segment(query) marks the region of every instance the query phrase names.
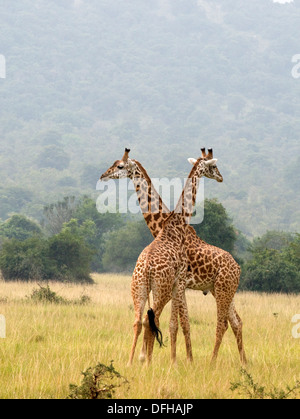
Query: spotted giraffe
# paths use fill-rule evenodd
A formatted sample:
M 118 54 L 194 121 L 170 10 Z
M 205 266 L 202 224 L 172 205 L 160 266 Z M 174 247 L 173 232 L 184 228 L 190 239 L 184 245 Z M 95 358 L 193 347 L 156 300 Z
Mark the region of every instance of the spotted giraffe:
M 206 160 L 199 158 L 192 169 L 176 208 L 165 222 L 161 231 L 152 243 L 146 247 L 139 257 L 132 277 L 131 290 L 135 309 L 134 340 L 129 362 L 132 363 L 138 337 L 142 329 L 142 317 L 147 299 L 152 290 L 153 304 L 151 310 L 149 301 L 149 310 L 143 322 L 144 330 L 143 348 L 140 356 L 140 360 L 147 358 L 147 362 L 151 363 L 155 333 L 157 337 L 162 334 L 159 329 L 159 318 L 166 304 L 172 299 L 170 324 L 171 356 L 171 361 L 176 362 L 176 344 L 178 328 L 178 316 L 185 339 L 187 355 L 189 362 L 193 359 L 187 306 L 185 295 L 188 262 L 186 250 L 186 234 L 189 220 L 192 215 L 193 209 L 196 199 L 196 194 L 200 178 L 207 174 L 216 179 L 221 177 L 215 164 L 215 160 Z M 162 339 L 158 338 L 159 343 Z
M 217 312 L 216 340 L 212 357 L 213 362 L 217 357 L 222 338 L 228 327 L 228 320 L 235 335 L 242 364 L 247 362 L 243 345 L 242 330 L 242 321 L 235 308 L 233 299 L 238 287 L 241 271 L 239 266 L 234 259 L 228 252 L 207 243 L 199 238 L 192 227 L 188 226 L 186 230 L 186 250 L 188 261 L 188 266 L 186 276 L 186 288 L 202 291 L 205 295 L 210 291 L 216 300 Z M 145 221 L 153 236 L 157 237 L 161 231 L 164 223 L 169 216 L 170 212 L 155 189 L 146 171 L 138 161 L 129 158 L 130 149 L 125 149 L 125 153 L 121 160 L 117 160 L 99 179 L 103 180 L 129 178 L 133 181 Z M 202 152 L 202 159 L 213 159 L 213 152 L 210 148 L 207 155 L 203 147 Z M 191 164 L 195 164 L 196 159 L 189 159 Z M 217 180 L 222 181 L 221 174 Z M 152 204 L 155 210 L 153 212 Z

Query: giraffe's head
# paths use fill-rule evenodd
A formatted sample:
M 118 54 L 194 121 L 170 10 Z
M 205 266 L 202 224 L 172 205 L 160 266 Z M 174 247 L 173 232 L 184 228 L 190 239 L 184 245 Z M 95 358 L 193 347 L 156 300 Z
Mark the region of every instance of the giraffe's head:
M 100 180 L 105 181 L 112 179 L 119 179 L 128 178 L 132 179 L 135 177 L 141 177 L 140 168 L 136 161 L 129 158 L 130 149 L 125 148 L 125 152 L 121 160 L 116 160 L 113 164 L 100 178 Z
M 213 159 L 213 151 L 212 149 L 208 149 L 208 153 L 206 154 L 205 148 L 201 148 L 202 153 L 202 157 L 198 158 L 199 159 L 189 158 L 188 160 L 191 164 L 195 166 L 197 173 L 197 177 L 202 177 L 204 176 L 211 179 L 215 179 L 218 182 L 223 182 L 223 178 L 218 169 L 216 165 L 217 159 Z

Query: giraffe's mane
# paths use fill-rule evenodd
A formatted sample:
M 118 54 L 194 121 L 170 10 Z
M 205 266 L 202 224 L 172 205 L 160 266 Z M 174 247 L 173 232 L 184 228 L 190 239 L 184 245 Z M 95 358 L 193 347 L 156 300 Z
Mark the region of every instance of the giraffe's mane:
M 139 161 L 132 159 L 131 159 L 139 168 L 144 175 L 145 178 L 150 185 L 152 183 L 150 178 L 146 170 Z

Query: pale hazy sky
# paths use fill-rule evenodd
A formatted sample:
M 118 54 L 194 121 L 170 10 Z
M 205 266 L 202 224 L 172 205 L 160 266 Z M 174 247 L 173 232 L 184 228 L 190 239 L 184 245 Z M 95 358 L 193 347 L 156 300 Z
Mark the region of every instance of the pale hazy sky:
M 294 1 L 295 0 L 273 0 L 273 2 L 278 3 L 285 4 L 286 3 L 290 3 Z

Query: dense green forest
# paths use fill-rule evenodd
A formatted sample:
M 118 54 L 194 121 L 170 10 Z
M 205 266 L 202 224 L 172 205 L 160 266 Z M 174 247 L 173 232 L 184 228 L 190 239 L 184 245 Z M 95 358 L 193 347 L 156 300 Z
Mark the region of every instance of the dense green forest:
M 1 0 L 0 53 L 6 60 L 6 78 L 0 78 L 0 217 L 3 221 L 16 212 L 41 220 L 44 206 L 70 195 L 81 196 L 86 193 L 96 199 L 96 183 L 99 176 L 114 160 L 121 157 L 125 146 L 132 148 L 132 157 L 140 161 L 152 177 L 185 177 L 190 169 L 185 158 L 198 156 L 201 146 L 213 146 L 224 181 L 222 185 L 208 181 L 205 192 L 207 198 L 217 197 L 225 206 L 238 229 L 250 238 L 263 234 L 268 230 L 299 231 L 300 219 L 299 191 L 300 79 L 292 77 L 292 57 L 300 52 L 300 0 L 285 5 L 266 0 L 127 0 L 23 0 L 19 1 Z
M 96 185 L 100 175 L 117 159 L 122 157 L 125 146 L 131 148 L 131 156 L 143 164 L 151 178 L 186 177 L 190 170 L 187 158 L 200 156 L 200 146 L 213 147 L 224 182 L 205 181 L 206 208 L 204 222 L 195 229 L 202 238 L 231 252 L 243 267 L 241 288 L 262 291 L 299 291 L 300 171 L 299 137 L 300 133 L 300 74 L 297 56 L 300 52 L 300 0 L 281 5 L 270 0 L 126 0 L 19 0 L 1 0 L 0 24 L 0 266 L 5 279 L 52 279 L 90 281 L 89 271 L 131 271 L 139 253 L 152 238 L 142 218 L 115 214 L 98 214 Z M 125 250 L 122 240 L 125 236 L 128 245 Z
M 43 220 L 41 224 L 23 215 L 14 215 L 5 222 L 0 223 L 0 269 L 4 280 L 19 280 L 85 282 L 93 282 L 90 275 L 91 271 L 104 272 L 132 272 L 139 254 L 153 239 L 144 220 L 130 219 L 126 215 L 114 214 L 99 214 L 92 199 L 86 196 L 81 198 L 65 197 L 63 200 L 45 207 L 43 213 Z M 300 234 L 274 231 L 269 231 L 250 243 L 244 235 L 235 228 L 223 205 L 215 199 L 206 199 L 204 205 L 204 219 L 202 224 L 195 226 L 197 233 L 208 242 L 229 251 L 235 257 L 242 267 L 240 289 L 255 291 L 300 293 Z

